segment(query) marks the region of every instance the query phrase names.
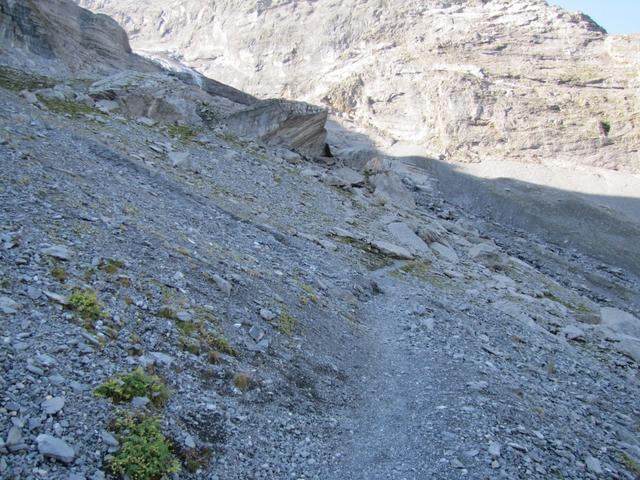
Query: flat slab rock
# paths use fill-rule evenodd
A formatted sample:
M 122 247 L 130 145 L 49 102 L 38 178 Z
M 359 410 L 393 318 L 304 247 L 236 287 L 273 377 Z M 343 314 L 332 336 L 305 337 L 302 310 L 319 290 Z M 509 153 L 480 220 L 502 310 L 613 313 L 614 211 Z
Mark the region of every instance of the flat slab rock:
M 57 460 L 69 464 L 75 459 L 75 450 L 63 440 L 47 434 L 40 434 L 36 439 L 39 451 L 43 456 Z

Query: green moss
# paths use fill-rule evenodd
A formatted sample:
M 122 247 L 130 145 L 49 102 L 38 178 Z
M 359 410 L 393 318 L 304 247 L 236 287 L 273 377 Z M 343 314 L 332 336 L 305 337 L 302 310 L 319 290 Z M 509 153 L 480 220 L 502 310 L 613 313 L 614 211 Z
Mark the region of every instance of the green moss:
M 125 266 L 124 262 L 118 260 L 112 259 L 108 259 L 101 262 L 98 269 L 106 273 L 111 275 L 116 273 Z
M 621 464 L 631 473 L 636 477 L 640 478 L 640 464 L 637 462 L 625 452 L 620 452 L 619 457 Z
M 209 350 L 213 350 L 219 352 L 235 356 L 239 353 L 229 343 L 225 338 L 209 330 L 203 321 L 191 322 L 186 322 L 175 319 L 176 326 L 183 336 L 181 339 L 181 345 L 183 349 L 195 354 L 201 353 L 202 347 L 205 346 Z M 193 336 L 197 339 L 189 338 Z M 197 347 L 193 346 L 197 343 Z
M 163 480 L 180 471 L 180 464 L 172 452 L 170 443 L 162 433 L 159 419 L 150 416 L 125 414 L 114 422 L 113 426 L 121 445 L 119 451 L 110 459 L 106 463 L 113 474 L 122 478 L 128 478 L 132 480 Z
M 191 128 L 187 126 L 177 125 L 172 125 L 167 127 L 167 134 L 172 137 L 175 138 L 184 143 L 191 141 L 197 135 L 196 131 Z
M 90 289 L 78 289 L 80 288 L 74 290 L 68 300 L 68 307 L 77 312 L 80 317 L 86 322 L 84 326 L 90 330 L 94 322 L 102 318 L 108 317 L 108 313 L 103 310 L 104 304 L 98 300 L 96 293 Z
M 34 90 L 52 87 L 54 84 L 52 80 L 46 77 L 31 74 L 4 66 L 0 66 L 0 88 L 16 91 L 29 90 Z
M 176 312 L 172 309 L 168 307 L 163 307 L 157 311 L 155 315 L 159 317 L 165 318 L 171 320 L 177 320 L 177 316 Z
M 53 278 L 61 283 L 64 283 L 69 277 L 67 271 L 60 267 L 56 265 L 56 266 L 52 267 L 50 271 L 50 273 L 52 277 Z
M 71 100 L 65 100 L 49 98 L 39 95 L 38 98 L 47 108 L 47 109 L 53 113 L 63 114 L 67 114 L 73 117 L 80 117 L 86 114 L 93 113 L 95 110 L 87 105 Z
M 282 311 L 278 318 L 278 326 L 279 330 L 283 335 L 292 336 L 295 331 L 297 323 L 296 319 L 292 316 L 286 311 Z
M 93 391 L 96 396 L 109 398 L 115 403 L 122 403 L 131 401 L 135 397 L 148 397 L 154 405 L 159 406 L 163 404 L 168 398 L 168 389 L 160 377 L 146 373 L 142 368 L 137 368 L 131 372 L 119 374 L 109 379 Z

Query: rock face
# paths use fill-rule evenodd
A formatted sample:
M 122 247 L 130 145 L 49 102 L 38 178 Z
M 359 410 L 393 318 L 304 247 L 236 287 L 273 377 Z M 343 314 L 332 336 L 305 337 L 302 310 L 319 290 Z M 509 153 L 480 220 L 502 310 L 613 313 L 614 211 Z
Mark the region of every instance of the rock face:
M 70 72 L 76 72 L 89 69 L 102 73 L 124 68 L 132 68 L 148 70 L 158 70 L 153 64 L 145 61 L 132 53 L 126 33 L 113 19 L 106 15 L 95 15 L 67 0 L 55 0 L 43 2 L 0 0 L 0 36 L 2 40 L 1 53 L 12 58 L 18 67 L 30 54 L 46 60 L 50 69 L 59 73 L 61 69 Z
M 96 81 L 87 91 L 75 96 L 73 90 L 67 87 L 54 91 L 38 92 L 57 101 L 77 100 L 81 97 L 104 113 L 118 110 L 131 116 L 147 119 L 153 124 L 186 126 L 190 128 L 228 128 L 231 133 L 243 135 L 295 149 L 311 157 L 323 155 L 325 147 L 326 110 L 302 103 L 283 100 L 259 101 L 250 95 L 224 84 L 205 77 L 169 59 L 149 60 L 132 53 L 126 33 L 114 20 L 105 15 L 95 15 L 69 0 L 39 1 L 25 3 L 0 0 L 0 37 L 3 41 L 0 53 L 2 63 L 17 68 L 57 77 L 82 76 Z
M 151 4 L 122 0 L 79 0 L 83 6 L 112 15 L 129 31 L 134 48 L 157 55 L 173 54 L 205 74 L 260 96 L 281 96 L 325 103 L 333 112 L 362 126 L 382 143 L 406 142 L 423 145 L 428 155 L 470 163 L 484 159 L 532 162 L 567 162 L 640 172 L 640 129 L 636 115 L 639 98 L 638 55 L 640 40 L 637 36 L 610 36 L 587 16 L 566 11 L 540 0 L 449 1 L 433 0 L 406 2 L 402 0 L 329 2 L 249 1 L 159 0 Z

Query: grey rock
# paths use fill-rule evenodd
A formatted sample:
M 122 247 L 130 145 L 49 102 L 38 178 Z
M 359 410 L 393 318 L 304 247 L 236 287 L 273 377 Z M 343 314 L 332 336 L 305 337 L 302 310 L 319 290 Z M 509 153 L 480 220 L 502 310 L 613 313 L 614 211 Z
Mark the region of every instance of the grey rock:
M 24 441 L 21 428 L 14 425 L 9 430 L 6 440 L 5 445 L 9 451 L 14 452 L 27 449 L 27 445 Z
M 585 332 L 577 326 L 573 325 L 566 325 L 560 332 L 569 340 L 584 340 L 585 336 Z
M 146 407 L 150 402 L 150 400 L 148 397 L 144 396 L 145 397 L 135 397 L 131 400 L 130 405 L 131 403 L 132 408 L 138 409 Z
M 54 415 L 61 411 L 64 408 L 65 402 L 64 398 L 60 397 L 53 397 L 53 398 L 46 400 L 41 403 L 41 408 L 46 414 L 50 415 Z
M 435 242 L 429 245 L 431 249 L 435 252 L 441 257 L 447 260 L 452 263 L 456 264 L 459 262 L 459 258 L 456 252 L 450 247 L 439 242 Z
M 495 442 L 491 442 L 489 445 L 488 450 L 491 457 L 496 458 L 500 457 L 501 453 L 501 446 L 499 443 Z
M 42 249 L 41 252 L 44 255 L 50 256 L 57 259 L 62 260 L 68 261 L 74 256 L 67 246 L 61 245 L 55 245 Z
M 249 333 L 249 334 L 255 342 L 259 342 L 264 337 L 265 333 L 263 329 L 255 325 L 250 328 Z
M 599 475 L 603 474 L 603 470 L 602 468 L 599 460 L 592 456 L 588 456 L 585 458 L 585 462 L 588 471 L 594 473 L 594 474 Z
M 43 456 L 57 460 L 68 464 L 74 461 L 75 455 L 74 449 L 63 440 L 60 439 L 47 434 L 40 434 L 36 439 L 39 451 Z
M 273 312 L 265 308 L 261 308 L 259 313 L 261 318 L 267 321 L 270 321 L 276 318 L 276 314 Z
M 215 283 L 219 290 L 225 294 L 225 295 L 230 296 L 232 290 L 231 283 L 226 280 L 219 275 L 214 273 L 213 278 Z
M 406 259 L 410 260 L 414 258 L 414 255 L 407 249 L 401 246 L 393 244 L 389 242 L 382 240 L 375 239 L 370 241 L 370 245 L 382 253 L 396 258 L 402 259 Z
M 175 359 L 171 356 L 167 354 L 160 352 L 150 352 L 148 356 L 152 357 L 157 364 L 168 367 L 172 365 Z
M 347 167 L 344 167 L 335 169 L 330 172 L 325 181 L 328 185 L 335 186 L 345 187 L 363 185 L 365 181 L 365 177 L 357 171 Z
M 388 225 L 387 228 L 397 241 L 408 248 L 412 252 L 417 255 L 425 256 L 430 256 L 430 251 L 429 247 L 414 231 L 410 226 L 402 222 L 396 222 Z
M 17 313 L 19 306 L 17 302 L 6 296 L 2 296 L 0 299 L 0 312 L 7 314 L 12 314 Z
M 196 448 L 196 443 L 193 437 L 189 434 L 188 433 L 185 437 L 184 442 L 185 446 L 190 449 L 192 449 Z
M 100 437 L 103 443 L 108 446 L 113 447 L 118 447 L 119 443 L 115 436 L 109 432 L 104 430 L 103 429 L 100 433 Z

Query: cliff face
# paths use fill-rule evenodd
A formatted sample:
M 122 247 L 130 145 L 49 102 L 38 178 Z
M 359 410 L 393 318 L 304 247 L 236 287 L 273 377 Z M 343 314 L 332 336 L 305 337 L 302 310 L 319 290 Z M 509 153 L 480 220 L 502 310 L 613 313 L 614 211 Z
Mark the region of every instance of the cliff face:
M 639 81 L 638 70 L 638 37 L 608 36 L 605 31 L 583 14 L 571 13 L 540 0 L 510 1 L 423 1 L 379 0 L 331 2 L 245 1 L 159 0 L 148 6 L 129 0 L 81 0 L 80 4 L 115 17 L 130 34 L 133 48 L 159 55 L 174 55 L 207 75 L 261 96 L 282 96 L 324 103 L 340 116 L 354 121 L 382 144 L 407 143 L 422 145 L 429 154 L 456 161 L 509 160 L 593 165 L 636 172 L 640 171 Z

